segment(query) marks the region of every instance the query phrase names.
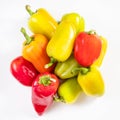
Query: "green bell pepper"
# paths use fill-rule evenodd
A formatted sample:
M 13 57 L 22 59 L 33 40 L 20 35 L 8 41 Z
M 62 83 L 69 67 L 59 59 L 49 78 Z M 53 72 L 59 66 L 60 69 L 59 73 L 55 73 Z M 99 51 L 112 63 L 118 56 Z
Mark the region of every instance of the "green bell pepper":
M 74 57 L 72 54 L 66 61 L 62 62 L 58 62 L 55 68 L 54 72 L 59 78 L 64 79 L 70 78 L 76 76 L 77 76 L 77 75 L 79 71 L 72 72 L 73 69 L 80 67 L 80 66 L 74 58 Z

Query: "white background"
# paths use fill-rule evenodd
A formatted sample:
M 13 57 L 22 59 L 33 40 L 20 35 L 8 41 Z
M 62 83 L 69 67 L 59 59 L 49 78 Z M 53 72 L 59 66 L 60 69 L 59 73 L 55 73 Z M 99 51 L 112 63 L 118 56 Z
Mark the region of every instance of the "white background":
M 71 120 L 103 120 L 120 120 L 120 60 L 120 7 L 119 0 L 0 0 L 0 120 L 66 120 L 64 119 Z M 21 49 L 24 38 L 20 31 L 20 27 L 25 27 L 30 35 L 32 34 L 27 27 L 27 21 L 29 17 L 28 13 L 26 12 L 24 7 L 27 4 L 31 5 L 32 9 L 35 10 L 38 8 L 43 7 L 48 10 L 55 19 L 60 20 L 63 14 L 70 12 L 77 12 L 84 17 L 86 24 L 86 31 L 91 29 L 95 29 L 98 34 L 103 36 L 107 38 L 108 42 L 108 46 L 107 53 L 104 60 L 103 64 L 100 69 L 104 79 L 105 85 L 105 92 L 104 96 L 98 98 L 90 97 L 86 97 L 83 93 L 79 98 L 75 104 L 69 105 L 64 104 L 60 103 L 54 103 L 49 109 L 43 116 L 38 116 L 34 110 L 31 101 L 31 88 L 23 86 L 16 81 L 13 77 L 10 72 L 10 63 L 13 59 L 21 54 Z

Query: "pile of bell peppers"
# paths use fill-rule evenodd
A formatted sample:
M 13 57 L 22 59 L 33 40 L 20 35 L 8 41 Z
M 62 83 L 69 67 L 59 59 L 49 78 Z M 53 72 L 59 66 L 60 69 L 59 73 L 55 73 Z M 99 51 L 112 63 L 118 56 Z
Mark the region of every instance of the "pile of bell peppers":
M 18 56 L 11 61 L 10 65 L 10 69 L 11 73 L 18 82 L 25 86 L 28 86 L 32 88 L 31 93 L 31 99 L 34 109 L 38 115 L 42 115 L 52 104 L 54 102 L 63 102 L 67 104 L 71 104 L 75 102 L 82 92 L 88 96 L 101 96 L 104 94 L 105 88 L 103 77 L 101 73 L 99 68 L 100 68 L 107 49 L 107 40 L 103 36 L 99 35 L 93 30 L 85 31 L 85 22 L 84 18 L 77 13 L 67 13 L 63 15 L 59 21 L 55 20 L 51 14 L 47 10 L 43 8 L 37 9 L 34 13 L 31 9 L 29 5 L 26 5 L 26 9 L 30 16 L 28 20 L 28 27 L 32 34 L 31 36 L 28 35 L 24 27 L 20 28 L 25 40 L 22 45 L 21 55 Z

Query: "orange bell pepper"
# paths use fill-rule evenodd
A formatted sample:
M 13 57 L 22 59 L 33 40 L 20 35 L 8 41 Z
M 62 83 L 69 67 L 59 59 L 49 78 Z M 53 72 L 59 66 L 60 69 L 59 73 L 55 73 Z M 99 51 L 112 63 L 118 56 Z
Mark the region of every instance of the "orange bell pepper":
M 21 28 L 21 31 L 26 39 L 26 41 L 24 43 L 22 52 L 22 56 L 27 60 L 32 63 L 37 70 L 41 73 L 47 72 L 51 72 L 54 68 L 54 66 L 52 66 L 49 68 L 44 68 L 45 64 L 48 64 L 46 63 L 50 62 L 50 58 L 48 56 L 46 52 L 46 47 L 48 43 L 48 40 L 44 35 L 40 34 L 36 34 L 30 37 L 27 34 L 24 28 Z

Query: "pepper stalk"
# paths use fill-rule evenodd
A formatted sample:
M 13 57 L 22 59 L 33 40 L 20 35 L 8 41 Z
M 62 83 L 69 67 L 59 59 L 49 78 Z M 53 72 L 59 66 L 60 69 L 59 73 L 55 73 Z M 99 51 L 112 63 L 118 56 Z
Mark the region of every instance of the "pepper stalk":
M 27 41 L 23 44 L 26 45 L 27 45 L 31 43 L 32 39 L 33 38 L 29 36 L 26 32 L 25 27 L 24 29 L 22 26 L 21 31 L 24 36 L 26 40 Z

